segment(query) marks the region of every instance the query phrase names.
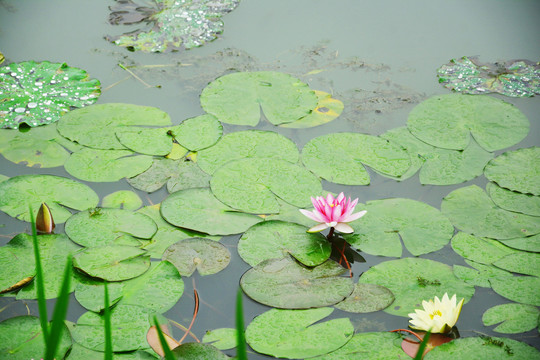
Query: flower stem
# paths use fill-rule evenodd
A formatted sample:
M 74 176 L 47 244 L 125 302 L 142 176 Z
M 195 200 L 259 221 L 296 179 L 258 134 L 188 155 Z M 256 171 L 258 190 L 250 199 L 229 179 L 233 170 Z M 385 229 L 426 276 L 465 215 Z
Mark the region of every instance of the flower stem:
M 413 335 L 421 342 L 424 339 L 421 336 L 414 332 L 408 329 L 395 329 L 397 330 L 392 330 L 389 332 L 398 332 L 402 331 L 407 332 Z
M 328 241 L 331 241 L 334 234 L 334 227 L 331 227 L 329 232 L 327 236 Z

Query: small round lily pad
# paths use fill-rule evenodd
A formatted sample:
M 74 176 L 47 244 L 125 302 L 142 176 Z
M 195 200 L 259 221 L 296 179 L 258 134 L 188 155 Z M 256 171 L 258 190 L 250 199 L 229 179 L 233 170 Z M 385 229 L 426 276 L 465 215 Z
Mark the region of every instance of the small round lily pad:
M 230 253 L 226 247 L 218 242 L 203 238 L 192 238 L 179 241 L 166 249 L 163 255 L 163 259 L 172 263 L 178 270 L 181 275 L 186 276 L 191 276 L 196 269 L 201 276 L 214 274 L 224 269 L 230 263 Z
M 394 296 L 390 290 L 383 286 L 375 284 L 357 283 L 352 293 L 346 299 L 339 303 L 335 304 L 335 307 L 344 311 L 356 313 L 367 313 L 382 310 L 389 306 L 394 300 Z

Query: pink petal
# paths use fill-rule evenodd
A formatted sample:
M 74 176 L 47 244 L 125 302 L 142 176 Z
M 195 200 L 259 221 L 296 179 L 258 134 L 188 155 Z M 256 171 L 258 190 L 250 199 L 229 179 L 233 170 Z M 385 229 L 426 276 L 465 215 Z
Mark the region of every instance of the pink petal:
M 368 211 L 364 210 L 350 215 L 345 219 L 342 221 L 346 222 L 350 222 L 358 219 L 365 215 L 367 212 Z
M 326 223 L 321 223 L 323 224 L 319 224 L 313 227 L 308 230 L 307 231 L 307 232 L 312 233 L 319 232 L 329 227 Z
M 326 201 L 327 204 L 333 204 L 334 200 L 334 196 L 333 198 L 332 194 L 329 193 L 327 196 Z
M 335 230 L 336 230 L 342 233 L 353 233 L 354 231 L 354 229 L 352 227 L 345 223 L 340 222 L 335 226 Z
M 313 212 L 303 209 L 299 209 L 300 212 L 307 217 L 319 223 L 324 222 L 325 222 L 325 220 L 321 214 L 317 212 L 313 211 Z
M 336 200 L 339 204 L 340 203 L 345 199 L 344 193 L 342 191 L 338 196 Z
M 342 208 L 341 205 L 338 205 L 334 207 L 332 213 L 332 221 L 336 221 L 338 222 L 340 221 L 341 213 Z

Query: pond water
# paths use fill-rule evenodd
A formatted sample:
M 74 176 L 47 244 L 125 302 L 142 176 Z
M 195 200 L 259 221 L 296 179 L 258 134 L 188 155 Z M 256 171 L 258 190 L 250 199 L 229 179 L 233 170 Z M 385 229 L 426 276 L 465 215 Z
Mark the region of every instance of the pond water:
M 292 74 L 307 83 L 311 88 L 328 92 L 345 103 L 345 110 L 339 118 L 322 126 L 305 129 L 279 128 L 262 120 L 255 129 L 278 132 L 294 141 L 300 150 L 311 139 L 328 133 L 351 132 L 379 135 L 393 128 L 406 125 L 408 114 L 418 103 L 432 96 L 451 92 L 437 83 L 436 70 L 451 59 L 463 56 L 478 56 L 482 62 L 516 59 L 540 60 L 540 4 L 537 0 L 505 1 L 430 0 L 407 2 L 397 0 L 371 1 L 274 0 L 270 1 L 243 0 L 235 10 L 223 17 L 225 29 L 218 39 L 199 48 L 170 53 L 154 53 L 130 52 L 105 40 L 105 35 L 118 35 L 137 26 L 112 26 L 107 21 L 112 0 L 70 1 L 0 0 L 0 50 L 10 63 L 30 60 L 60 62 L 83 69 L 102 82 L 102 93 L 97 104 L 118 102 L 156 107 L 168 113 L 175 125 L 186 119 L 203 114 L 199 99 L 202 89 L 215 78 L 236 71 L 273 70 Z M 192 330 L 200 339 L 207 330 L 234 326 L 235 297 L 240 276 L 251 267 L 238 256 L 236 246 L 240 235 L 225 236 L 221 241 L 231 251 L 231 262 L 225 270 L 213 275 L 184 277 L 185 289 L 181 299 L 165 316 L 187 326 L 191 319 L 193 308 L 193 287 L 197 289 L 201 302 L 198 316 Z M 443 186 L 421 185 L 417 174 L 405 181 L 398 182 L 379 175 L 370 169 L 371 184 L 367 186 L 340 185 L 323 181 L 324 190 L 338 193 L 342 191 L 361 202 L 396 197 L 418 200 L 440 209 L 442 199 L 453 190 L 473 184 L 485 187 L 487 180 L 483 175 L 465 183 Z M 494 305 L 512 302 L 488 288 L 477 287 L 474 296 L 464 307 L 457 325 L 462 338 L 482 334 L 512 338 L 540 348 L 537 329 L 517 334 L 500 334 L 482 323 L 482 314 Z M 408 327 L 408 319 L 381 312 L 356 314 L 335 310 L 330 318 L 349 317 L 357 332 L 382 331 Z M 495 153 L 538 145 L 540 130 L 540 101 L 538 97 L 519 98 L 491 95 L 516 106 L 531 122 L 529 134 L 519 144 Z M 118 190 L 135 190 L 146 205 L 159 203 L 169 195 L 165 188 L 150 194 L 132 188 L 125 180 L 103 183 L 84 182 L 102 197 Z M 71 177 L 62 167 L 44 169 L 15 164 L 0 156 L 0 174 L 11 177 L 24 174 L 49 174 Z M 17 301 L 9 297 L 0 297 L 0 320 L 29 313 L 37 315 L 37 304 L 34 300 Z M 16 234 L 29 231 L 28 223 L 14 219 L 2 212 L 0 216 L 0 245 L 4 245 Z M 467 265 L 448 243 L 442 250 L 419 256 L 452 265 Z M 355 262 L 352 267 L 354 281 L 372 266 L 392 258 L 362 254 L 366 262 Z M 244 297 L 244 313 L 246 324 L 270 308 Z M 74 322 L 86 311 L 72 296 L 67 319 Z M 254 128 L 224 124 L 224 134 Z M 269 357 L 251 352 L 249 359 L 265 359 Z M 118 64 L 128 66 L 142 81 L 131 75 Z M 50 314 L 55 303 L 52 299 L 48 304 Z M 401 258 L 413 256 L 405 249 Z M 56 230 L 57 234 L 64 232 L 62 223 Z M 175 330 L 176 338 L 183 336 L 181 330 Z

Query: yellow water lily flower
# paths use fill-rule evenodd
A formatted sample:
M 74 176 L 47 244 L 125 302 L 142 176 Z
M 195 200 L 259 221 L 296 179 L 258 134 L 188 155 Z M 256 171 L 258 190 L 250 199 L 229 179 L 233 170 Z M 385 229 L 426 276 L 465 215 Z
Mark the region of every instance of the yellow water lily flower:
M 456 323 L 459 317 L 464 300 L 463 298 L 456 305 L 456 295 L 455 293 L 450 300 L 446 292 L 440 301 L 436 295 L 434 300 L 422 301 L 423 310 L 415 309 L 415 313 L 407 314 L 411 318 L 409 326 L 414 329 L 428 331 L 429 329 L 433 333 L 448 333 Z

